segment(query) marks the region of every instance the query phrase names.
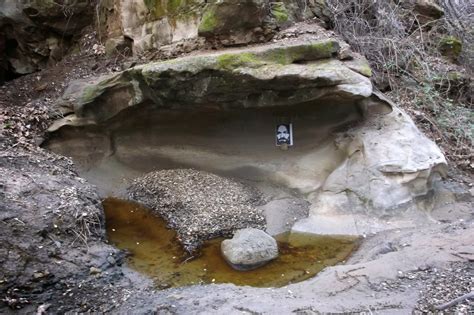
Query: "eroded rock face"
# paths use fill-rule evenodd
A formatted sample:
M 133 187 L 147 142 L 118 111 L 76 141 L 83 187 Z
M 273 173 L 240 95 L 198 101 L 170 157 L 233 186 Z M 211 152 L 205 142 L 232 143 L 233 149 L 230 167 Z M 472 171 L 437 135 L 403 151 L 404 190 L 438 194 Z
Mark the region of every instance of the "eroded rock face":
M 0 152 L 0 184 L 1 190 L 0 225 L 0 271 L 2 303 L 0 307 L 2 313 L 8 313 L 20 309 L 25 313 L 35 313 L 38 307 L 57 292 L 65 292 L 71 285 L 78 289 L 72 295 L 54 298 L 56 304 L 47 311 L 62 313 L 74 307 L 77 296 L 88 295 L 99 287 L 104 291 L 104 286 L 121 273 L 113 267 L 122 260 L 121 255 L 117 249 L 105 243 L 104 215 L 100 199 L 95 188 L 77 175 L 71 160 L 40 150 L 13 148 Z M 89 268 L 107 270 L 98 281 L 90 281 Z M 100 307 L 95 300 L 89 308 Z
M 344 163 L 329 176 L 323 188 L 324 193 L 344 194 L 350 198 L 357 196 L 358 202 L 351 206 L 352 211 L 364 211 L 367 202 L 371 208 L 389 210 L 393 207 L 402 205 L 419 196 L 426 195 L 431 186 L 426 182 L 432 180 L 436 173 L 444 174 L 445 159 L 435 144 L 426 138 L 416 127 L 407 114 L 393 106 L 393 112 L 379 117 L 376 121 L 369 118 L 369 124 L 356 128 L 345 134 L 337 141 L 341 146 L 345 146 L 348 151 L 348 160 Z M 347 203 L 344 207 L 350 207 Z M 381 97 L 380 95 L 372 98 Z
M 301 194 L 311 203 L 309 222 L 297 223 L 304 232 L 320 232 L 324 234 L 363 234 L 359 228 L 335 230 L 334 216 L 351 216 L 355 214 L 378 218 L 395 215 L 432 191 L 432 182 L 444 174 L 446 163 L 445 158 L 435 144 L 421 134 L 409 117 L 379 93 L 373 91 L 369 77 L 371 73 L 366 61 L 355 54 L 341 58 L 339 41 L 328 39 L 310 42 L 294 41 L 258 47 L 192 56 L 138 66 L 118 74 L 72 84 L 59 104 L 66 116 L 49 128 L 53 136 L 48 145 L 55 151 L 89 160 L 92 153 L 98 156 L 96 163 L 88 164 L 89 169 L 113 159 L 141 172 L 159 168 L 193 167 L 216 173 L 284 186 Z M 295 146 L 284 152 L 274 147 L 274 127 L 279 120 L 294 123 Z M 323 215 L 330 216 L 332 229 L 319 229 L 317 217 Z M 91 151 L 78 151 L 77 147 L 96 148 Z
M 93 20 L 93 3 L 87 0 L 73 1 L 15 1 L 1 0 L 0 5 L 0 42 L 5 43 L 0 48 L 0 63 L 3 58 L 7 63 L 8 71 L 15 75 L 28 74 L 43 68 L 49 63 L 60 60 L 70 46 L 70 39 L 86 26 L 91 24 Z
M 216 37 L 220 36 L 227 37 L 233 36 L 232 42 L 238 44 L 247 43 L 252 41 L 252 29 L 262 26 L 264 20 L 269 9 L 269 5 L 268 1 L 262 0 L 249 0 L 245 1 L 233 0 L 218 1 L 208 6 L 204 12 L 199 28 L 199 35 L 206 37 Z
M 133 52 L 139 54 L 149 50 L 158 49 L 171 44 L 182 43 L 187 47 L 203 44 L 201 39 L 205 38 L 220 45 L 228 46 L 245 44 L 252 42 L 264 42 L 271 39 L 275 29 L 285 27 L 295 22 L 311 17 L 324 11 L 323 6 L 319 1 L 304 2 L 292 0 L 279 1 L 259 0 L 247 0 L 243 1 L 231 0 L 210 1 L 200 0 L 170 1 L 154 0 L 107 0 L 100 3 L 100 17 L 98 22 L 101 26 L 103 36 L 114 41 L 121 41 L 124 37 L 133 41 Z
M 446 174 L 446 160 L 437 146 L 419 131 L 406 113 L 391 104 L 393 111 L 387 114 L 368 116 L 365 124 L 339 135 L 335 142 L 347 152 L 347 159 L 329 175 L 320 191 L 314 195 L 309 218 L 298 221 L 292 230 L 299 232 L 315 232 L 323 234 L 344 234 L 359 235 L 377 232 L 386 228 L 383 222 L 372 218 L 391 217 L 410 207 L 414 201 L 427 195 L 432 191 L 437 180 Z M 379 101 L 390 102 L 377 93 L 371 98 Z
M 116 0 L 114 1 L 106 1 L 103 5 L 103 27 L 107 37 L 111 38 L 124 36 L 133 40 L 134 53 L 138 53 L 152 49 L 178 41 L 196 38 L 201 13 L 205 4 L 204 0 L 169 1 L 153 0 Z
M 222 254 L 228 263 L 236 270 L 251 270 L 262 266 L 274 259 L 278 257 L 278 245 L 275 239 L 261 230 L 250 228 L 237 231 L 234 235 L 232 239 L 224 240 L 221 244 L 221 250 Z

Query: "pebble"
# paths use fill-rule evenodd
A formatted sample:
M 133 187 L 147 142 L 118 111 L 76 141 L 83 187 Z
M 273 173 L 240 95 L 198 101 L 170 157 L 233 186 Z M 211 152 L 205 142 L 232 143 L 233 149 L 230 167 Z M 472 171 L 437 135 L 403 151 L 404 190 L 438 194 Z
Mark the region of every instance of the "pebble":
M 91 275 L 98 274 L 99 274 L 103 271 L 99 268 L 95 267 L 90 267 L 90 270 L 89 271 Z

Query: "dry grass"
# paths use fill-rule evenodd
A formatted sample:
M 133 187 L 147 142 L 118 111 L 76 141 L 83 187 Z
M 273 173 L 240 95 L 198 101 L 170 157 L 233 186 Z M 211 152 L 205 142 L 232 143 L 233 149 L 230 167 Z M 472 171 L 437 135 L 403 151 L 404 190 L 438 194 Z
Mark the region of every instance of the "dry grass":
M 373 79 L 376 85 L 387 93 L 417 121 L 418 125 L 434 139 L 444 150 L 449 160 L 465 170 L 473 171 L 472 157 L 474 138 L 472 95 L 472 87 L 468 86 L 472 82 L 474 33 L 473 26 L 474 9 L 469 0 L 443 0 L 439 3 L 445 13 L 443 18 L 436 20 L 425 20 L 414 11 L 402 6 L 401 2 L 368 0 L 326 0 L 332 14 L 333 28 L 357 51 L 366 56 L 374 71 Z M 462 41 L 463 47 L 461 54 L 457 60 L 448 60 L 439 53 L 439 41 L 445 36 L 454 36 Z

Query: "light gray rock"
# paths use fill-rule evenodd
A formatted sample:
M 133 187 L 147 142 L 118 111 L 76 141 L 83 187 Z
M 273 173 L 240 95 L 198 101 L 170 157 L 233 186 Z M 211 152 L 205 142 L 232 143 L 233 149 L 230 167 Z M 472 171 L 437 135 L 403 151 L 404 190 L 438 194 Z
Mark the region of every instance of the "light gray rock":
M 160 50 L 165 46 L 196 40 L 200 38 L 207 38 L 227 46 L 244 44 L 251 42 L 263 42 L 268 41 L 272 38 L 270 34 L 276 26 L 289 25 L 294 22 L 313 17 L 313 11 L 309 9 L 308 5 L 313 8 L 312 4 L 294 0 L 285 0 L 284 3 L 265 0 L 224 0 L 216 1 L 194 0 L 181 1 L 143 0 L 108 0 L 99 2 L 98 6 L 99 24 L 103 36 L 107 38 L 116 38 L 124 36 L 133 40 L 133 51 L 139 53 L 156 49 Z
M 271 235 L 277 235 L 289 231 L 295 222 L 300 219 L 308 217 L 309 202 L 303 199 L 295 198 L 284 198 L 282 199 L 273 200 L 261 207 L 263 210 L 266 218 L 267 226 L 266 232 Z
M 154 0 L 150 1 L 136 0 L 115 0 L 101 3 L 101 5 L 106 6 L 112 2 L 117 10 L 103 10 L 107 16 L 105 29 L 108 31 L 107 37 L 112 37 L 125 36 L 133 40 L 133 51 L 139 53 L 173 43 L 198 37 L 198 27 L 203 8 L 205 4 L 205 0 L 175 1 L 162 1 Z
M 270 261 L 278 257 L 278 246 L 276 240 L 262 230 L 251 228 L 248 228 L 237 231 L 233 238 L 229 240 L 224 240 L 221 244 L 221 250 L 222 254 L 228 263 L 236 270 L 252 270 L 264 265 Z
M 384 212 L 389 213 L 409 203 L 416 198 L 427 194 L 432 188 L 432 183 L 447 173 L 446 160 L 442 153 L 436 145 L 419 131 L 407 114 L 392 104 L 393 109 L 391 113 L 367 118 L 366 124 L 341 135 L 337 142 L 339 146 L 347 151 L 348 159 L 328 177 L 318 197 L 318 208 L 338 212 L 346 212 L 348 208 L 352 212 L 366 213 L 376 209 L 381 216 Z M 380 103 L 389 101 L 375 94 L 372 98 L 379 98 Z
M 140 162 L 144 155 L 131 155 L 142 139 L 147 139 L 145 156 L 160 162 L 163 157 L 177 165 L 227 173 L 239 169 L 253 172 L 234 172 L 237 177 L 250 175 L 255 180 L 264 180 L 292 189 L 301 194 L 311 203 L 308 220 L 294 227 L 305 231 L 328 234 L 365 234 L 391 227 L 380 218 L 400 214 L 433 191 L 433 183 L 446 173 L 446 160 L 438 147 L 418 130 L 410 117 L 379 93 L 373 91 L 370 79 L 371 70 L 364 58 L 355 55 L 350 60 L 339 60 L 337 56 L 341 46 L 336 39 L 325 39 L 311 42 L 296 41 L 195 55 L 137 66 L 117 74 L 71 84 L 59 104 L 64 107 L 65 117 L 50 127 L 49 131 L 60 134 L 63 126 L 107 125 L 118 131 L 110 134 L 135 133 L 134 129 L 119 130 L 127 126 L 122 115 L 137 117 L 136 125 L 163 126 L 145 135 L 135 135 L 137 141 L 114 139 L 116 154 L 123 160 Z M 275 117 L 288 115 L 298 120 L 297 142 L 293 149 L 283 153 L 274 148 L 272 135 Z M 344 219 L 345 224 L 338 227 L 333 218 L 340 216 L 347 218 L 354 214 L 374 219 L 370 225 L 356 224 Z M 170 110 L 180 115 L 184 120 L 177 120 L 168 126 L 164 115 Z M 185 119 L 185 112 L 200 113 L 188 121 L 199 128 L 191 128 Z M 194 138 L 191 142 L 184 138 L 192 134 Z M 287 221 L 290 225 L 301 216 Z

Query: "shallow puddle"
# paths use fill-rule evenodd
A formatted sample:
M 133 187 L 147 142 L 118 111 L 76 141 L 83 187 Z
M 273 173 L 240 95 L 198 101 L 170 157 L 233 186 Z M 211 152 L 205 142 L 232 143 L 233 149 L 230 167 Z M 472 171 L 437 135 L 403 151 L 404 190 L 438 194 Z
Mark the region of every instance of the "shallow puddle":
M 220 244 L 223 239 L 216 239 L 206 242 L 201 251 L 199 257 L 191 259 L 187 256 L 177 241 L 175 232 L 166 228 L 166 222 L 152 214 L 148 209 L 135 203 L 112 198 L 107 198 L 103 204 L 105 209 L 108 240 L 118 248 L 128 250 L 131 254 L 128 259 L 128 264 L 133 268 L 153 278 L 157 286 L 161 288 L 182 286 L 207 283 L 233 283 L 237 285 L 247 285 L 259 287 L 277 287 L 305 280 L 313 276 L 327 266 L 336 264 L 346 259 L 355 248 L 357 240 L 347 237 L 325 237 L 303 234 L 287 234 L 278 236 L 280 254 L 278 258 L 261 268 L 251 271 L 236 271 L 227 264 L 220 254 Z

